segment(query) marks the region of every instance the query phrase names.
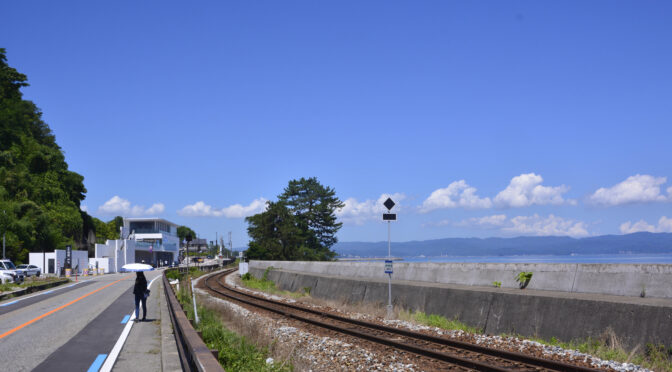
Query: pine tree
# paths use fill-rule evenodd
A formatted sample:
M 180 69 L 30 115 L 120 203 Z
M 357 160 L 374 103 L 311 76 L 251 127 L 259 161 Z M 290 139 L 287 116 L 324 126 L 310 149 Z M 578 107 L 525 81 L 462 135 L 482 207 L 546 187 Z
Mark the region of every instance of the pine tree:
M 337 241 L 336 234 L 343 224 L 336 221 L 335 211 L 345 205 L 335 195 L 335 191 L 329 187 L 324 187 L 314 178 L 291 180 L 282 194 L 278 196 L 278 202 L 269 202 L 267 210 L 259 214 L 246 218 L 249 225 L 248 233 L 252 239 L 247 254 L 249 258 L 281 260 L 332 260 L 336 254 L 330 249 Z

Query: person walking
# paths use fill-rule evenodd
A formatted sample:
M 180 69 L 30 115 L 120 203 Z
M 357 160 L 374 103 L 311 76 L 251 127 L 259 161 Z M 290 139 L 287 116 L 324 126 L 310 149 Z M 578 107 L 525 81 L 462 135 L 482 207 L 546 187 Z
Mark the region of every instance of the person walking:
M 147 296 L 146 298 L 147 286 L 147 281 L 145 277 L 143 272 L 137 272 L 137 274 L 134 287 L 133 292 L 135 296 L 135 317 L 136 321 L 139 321 L 139 303 L 142 302 L 143 314 L 142 321 L 146 320 L 147 309 L 146 304 Z

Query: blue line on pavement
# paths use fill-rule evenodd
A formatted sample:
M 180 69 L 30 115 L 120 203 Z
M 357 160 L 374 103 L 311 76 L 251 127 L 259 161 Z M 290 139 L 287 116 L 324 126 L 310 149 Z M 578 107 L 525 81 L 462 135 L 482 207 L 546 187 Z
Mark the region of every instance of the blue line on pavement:
M 16 300 L 14 301 L 0 305 L 0 307 L 8 306 L 16 303 L 20 301 Z
M 130 317 L 130 315 L 126 315 L 126 317 L 125 315 L 121 322 L 121 324 L 123 324 L 127 323 Z
M 54 290 L 50 290 L 50 291 L 43 292 L 40 294 L 48 294 L 54 292 Z
M 93 363 L 89 368 L 87 372 L 98 372 L 101 367 L 107 356 L 107 354 L 99 354 Z

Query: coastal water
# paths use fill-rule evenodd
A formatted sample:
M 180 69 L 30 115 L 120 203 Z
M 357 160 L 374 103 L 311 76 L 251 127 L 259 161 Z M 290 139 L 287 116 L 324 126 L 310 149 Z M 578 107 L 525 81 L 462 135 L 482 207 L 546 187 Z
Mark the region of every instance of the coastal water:
M 413 257 L 404 257 L 400 262 L 443 262 L 486 263 L 611 263 L 609 264 L 622 263 L 659 264 L 672 264 L 672 253 L 667 254 L 622 254 L 600 255 L 530 255 L 508 256 L 461 256 Z

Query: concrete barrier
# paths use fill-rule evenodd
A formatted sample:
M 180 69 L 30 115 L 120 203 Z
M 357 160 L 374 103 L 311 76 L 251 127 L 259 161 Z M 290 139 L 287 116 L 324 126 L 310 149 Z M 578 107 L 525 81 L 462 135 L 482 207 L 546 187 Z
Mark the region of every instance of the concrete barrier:
M 540 290 L 559 291 L 574 293 L 591 293 L 638 297 L 643 294 L 647 297 L 672 298 L 672 265 L 668 264 L 553 264 L 531 263 L 403 263 L 395 262 L 393 280 L 402 281 L 414 281 L 444 284 L 456 284 L 476 286 L 491 286 L 494 281 L 502 282 L 502 288 L 519 288 L 515 278 L 519 272 L 532 272 L 533 276 L 527 288 Z M 250 262 L 250 270 L 261 269 L 271 266 L 284 270 L 357 279 L 386 279 L 383 262 L 313 262 L 291 261 L 254 261 Z
M 455 318 L 469 325 L 483 329 L 487 334 L 518 334 L 529 337 L 556 338 L 562 341 L 579 340 L 598 337 L 610 327 L 626 348 L 631 348 L 648 343 L 672 345 L 672 299 L 628 297 L 562 292 L 555 292 L 530 289 L 499 288 L 423 282 L 401 282 L 394 280 L 393 285 L 393 305 L 406 309 L 441 315 L 449 319 Z M 284 290 L 300 291 L 307 287 L 311 288 L 310 292 L 313 297 L 354 303 L 365 302 L 383 305 L 387 303 L 388 288 L 386 280 L 376 279 L 361 280 L 274 269 L 269 271 L 268 277 Z M 265 271 L 262 265 L 250 263 L 250 272 L 260 278 Z

